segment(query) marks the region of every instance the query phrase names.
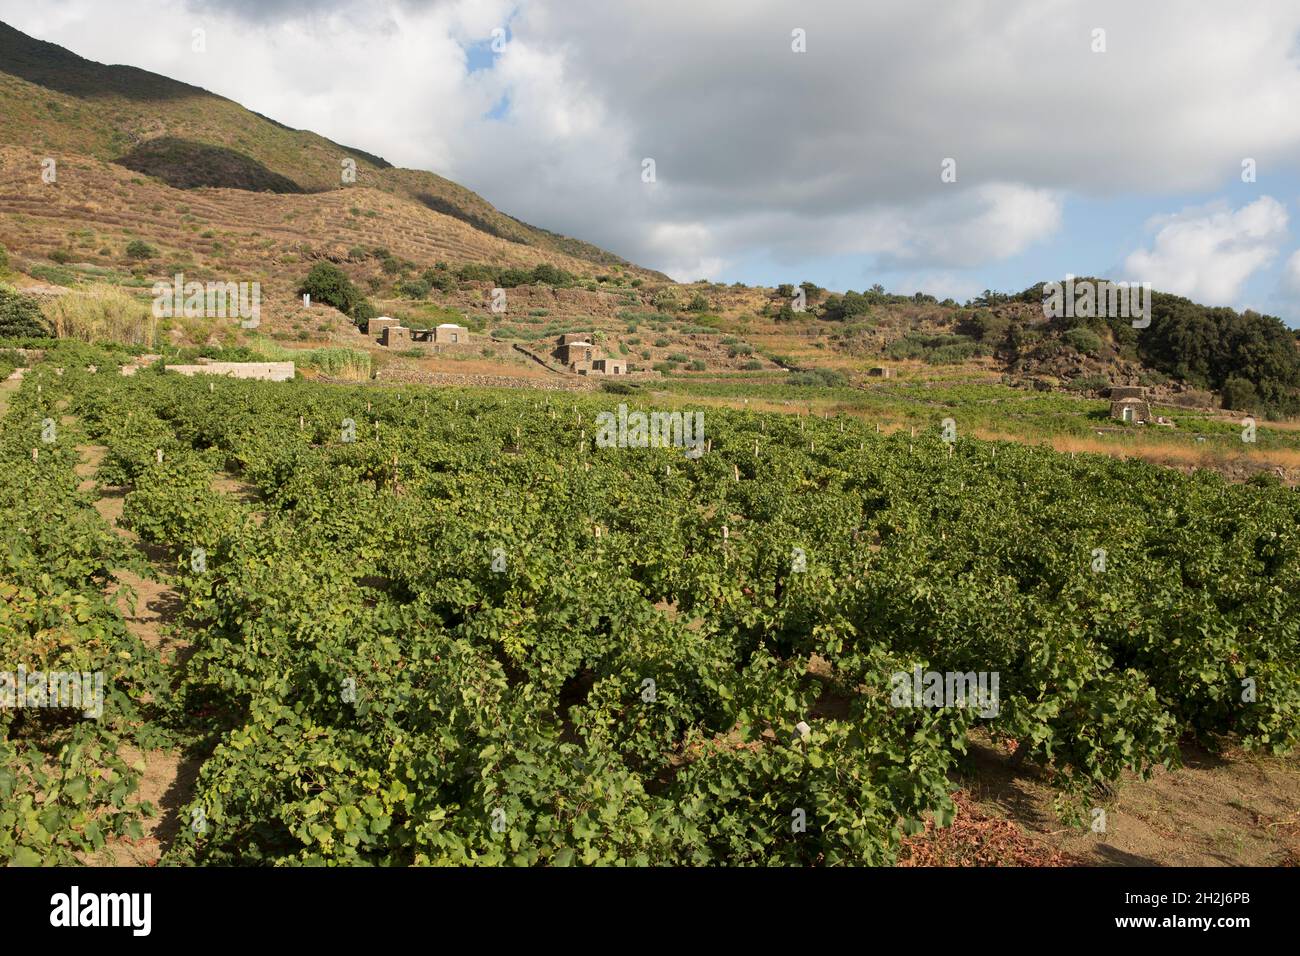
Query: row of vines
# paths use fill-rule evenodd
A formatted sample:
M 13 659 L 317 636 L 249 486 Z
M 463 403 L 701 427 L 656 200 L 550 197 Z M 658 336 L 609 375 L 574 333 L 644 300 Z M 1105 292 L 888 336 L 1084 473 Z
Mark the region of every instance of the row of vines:
M 133 377 L 35 369 L 4 422 L 0 580 L 6 661 L 87 654 L 113 669 L 114 703 L 99 723 L 3 715 L 0 839 L 22 847 L 83 846 L 90 820 L 126 828 L 115 793 L 51 783 L 51 766 L 92 762 L 129 790 L 130 768 L 111 765 L 114 741 L 150 733 L 184 744 L 203 764 L 169 862 L 215 864 L 887 864 L 925 816 L 951 820 L 951 781 L 976 726 L 1045 771 L 1067 795 L 1177 760 L 1186 736 L 1284 752 L 1300 730 L 1300 499 L 1285 488 L 1248 487 L 1129 462 L 942 436 L 877 435 L 861 423 L 710 409 L 704 416 L 708 451 L 697 459 L 676 448 L 599 447 L 596 416 L 615 401 L 486 392 L 192 380 L 145 371 Z M 114 610 L 100 599 L 105 567 L 128 560 L 76 490 L 65 444 L 31 459 L 42 421 L 61 398 L 89 438 L 108 447 L 100 480 L 130 486 L 123 520 L 174 556 L 192 657 L 161 687 L 157 662 L 129 645 Z M 893 675 L 916 670 L 998 675 L 996 713 L 961 706 L 896 706 Z M 58 787 L 69 812 L 30 824 L 33 793 Z M 217 472 L 236 475 L 259 491 L 251 501 L 212 488 Z

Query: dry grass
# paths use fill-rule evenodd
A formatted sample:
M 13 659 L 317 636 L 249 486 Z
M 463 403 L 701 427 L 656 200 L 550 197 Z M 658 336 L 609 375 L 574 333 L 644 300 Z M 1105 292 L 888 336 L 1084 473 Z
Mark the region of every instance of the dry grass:
M 118 288 L 104 285 L 91 285 L 47 300 L 43 310 L 59 338 L 68 338 L 84 342 L 109 341 L 123 344 L 148 346 L 153 344 L 156 322 L 148 305 Z
M 1145 440 L 1124 445 L 1098 438 L 1059 434 L 1046 441 L 1058 452 L 1104 455 L 1121 459 L 1134 458 L 1169 467 L 1210 469 L 1218 471 L 1249 472 L 1281 468 L 1289 472 L 1300 470 L 1300 449 L 1285 448 L 1269 449 L 1250 448 L 1230 455 L 1221 448 L 1212 446 L 1199 447 L 1178 441 Z M 1025 437 L 982 431 L 977 431 L 977 437 L 995 440 L 1026 441 Z

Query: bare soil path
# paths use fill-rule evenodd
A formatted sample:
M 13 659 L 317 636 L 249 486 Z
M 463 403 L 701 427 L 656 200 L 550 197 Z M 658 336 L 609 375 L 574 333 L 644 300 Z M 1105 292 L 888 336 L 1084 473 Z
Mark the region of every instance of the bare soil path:
M 928 831 L 905 842 L 903 865 L 1242 866 L 1300 866 L 1300 756 L 1276 757 L 1231 749 L 1215 754 L 1190 744 L 1183 745 L 1184 766 L 1174 770 L 1158 769 L 1147 781 L 1128 774 L 1110 795 L 1096 795 L 1094 807 L 1106 813 L 1097 832 L 1092 828 L 1093 807 L 1084 807 L 1088 818 L 1079 826 L 1064 821 L 1054 805 L 1055 791 L 1034 769 L 1016 766 L 1007 752 L 988 740 L 973 742 L 971 763 L 960 778 L 957 821 L 949 831 Z
M 159 812 L 144 821 L 144 834 L 141 840 L 118 839 L 108 844 L 105 862 L 117 866 L 154 866 L 179 831 L 179 811 L 191 798 L 199 764 L 172 750 L 139 751 L 131 748 L 120 754 L 130 765 L 142 760 L 145 770 L 135 799 L 152 804 Z M 130 631 L 147 646 L 159 653 L 164 663 L 177 668 L 182 664 L 187 645 L 174 628 L 184 602 L 172 587 L 153 577 L 142 577 L 126 568 L 113 571 L 114 584 L 109 586 Z M 98 492 L 93 507 L 118 536 L 134 544 L 155 568 L 163 568 L 163 556 L 139 540 L 136 534 L 120 524 L 127 487 L 99 485 L 95 477 L 108 449 L 98 445 L 81 445 L 76 448 L 81 459 L 75 471 L 80 478 L 79 492 Z

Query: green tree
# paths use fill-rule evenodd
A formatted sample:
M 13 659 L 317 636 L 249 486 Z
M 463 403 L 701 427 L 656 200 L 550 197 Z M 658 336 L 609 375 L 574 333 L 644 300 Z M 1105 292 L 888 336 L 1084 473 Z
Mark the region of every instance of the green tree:
M 1226 409 L 1245 411 L 1249 412 L 1254 411 L 1259 403 L 1259 397 L 1254 384 L 1246 379 L 1238 377 L 1231 377 L 1225 381 L 1221 391 L 1221 406 Z
M 314 265 L 298 290 L 299 295 L 310 295 L 312 300 L 330 305 L 352 318 L 359 325 L 375 314 L 374 309 L 342 270 L 329 262 L 320 262 Z
M 21 293 L 9 286 L 0 285 L 0 338 L 43 338 L 52 337 L 52 332 L 35 298 Z

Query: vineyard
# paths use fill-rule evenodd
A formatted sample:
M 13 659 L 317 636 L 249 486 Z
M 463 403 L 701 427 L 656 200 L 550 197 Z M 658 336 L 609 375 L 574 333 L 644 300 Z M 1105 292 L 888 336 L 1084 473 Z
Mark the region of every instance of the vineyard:
M 137 798 L 142 769 L 121 755 L 165 747 L 199 766 L 164 864 L 890 865 L 904 835 L 953 819 L 952 780 L 976 728 L 1040 767 L 1067 798 L 1178 761 L 1184 740 L 1286 752 L 1300 737 L 1300 497 L 1282 486 L 1235 485 L 1207 472 L 1187 476 L 1139 462 L 976 440 L 941 430 L 881 435 L 860 421 L 709 409 L 703 455 L 672 447 L 601 447 L 597 422 L 619 399 L 181 378 L 150 370 L 121 378 L 106 360 L 99 370 L 29 368 L 0 425 L 0 669 L 104 672 L 106 697 L 99 720 L 57 708 L 0 710 L 0 856 L 20 862 L 87 862 L 118 841 L 136 839 L 155 808 Z M 184 603 L 173 626 L 186 651 L 170 661 L 132 635 L 108 589 L 114 568 L 160 573 L 109 528 L 78 483 L 79 446 L 103 446 L 97 482 L 127 488 L 121 520 L 146 544 Z M 898 674 L 995 674 L 996 707 L 897 699 Z M 230 494 L 220 477 L 234 476 L 250 494 Z

